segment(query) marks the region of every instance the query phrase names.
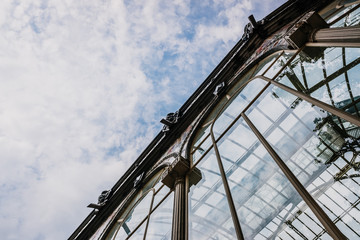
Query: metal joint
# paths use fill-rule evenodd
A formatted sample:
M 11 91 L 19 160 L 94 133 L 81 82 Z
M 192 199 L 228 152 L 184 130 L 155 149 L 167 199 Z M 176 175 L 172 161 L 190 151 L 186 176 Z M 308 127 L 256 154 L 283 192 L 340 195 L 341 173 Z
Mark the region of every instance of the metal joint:
M 295 49 L 298 49 L 305 45 L 309 40 L 309 39 L 314 38 L 315 34 L 319 29 L 324 28 L 328 28 L 329 26 L 325 21 L 320 15 L 313 11 L 311 11 L 303 16 L 294 26 L 289 29 L 285 36 L 285 40 L 289 43 L 289 45 Z
M 134 188 L 135 188 L 137 189 L 141 187 L 141 184 L 145 176 L 145 172 L 141 173 L 134 181 Z
M 177 178 L 179 177 L 183 177 L 188 172 L 190 168 L 190 164 L 189 161 L 180 156 L 176 158 L 176 159 L 163 173 L 161 177 L 162 180 L 161 180 L 165 185 L 171 189 L 172 189 L 174 185 Z
M 202 175 L 200 170 L 196 167 L 192 169 L 190 173 L 189 173 L 190 169 L 190 161 L 180 156 L 163 172 L 163 173 L 161 177 L 162 181 L 165 185 L 171 189 L 173 188 L 176 183 L 177 179 L 184 179 L 185 175 L 189 174 L 189 184 L 190 186 L 195 185 L 202 179 Z
M 215 96 L 219 96 L 225 89 L 225 82 L 221 82 L 221 83 L 217 85 L 213 93 Z

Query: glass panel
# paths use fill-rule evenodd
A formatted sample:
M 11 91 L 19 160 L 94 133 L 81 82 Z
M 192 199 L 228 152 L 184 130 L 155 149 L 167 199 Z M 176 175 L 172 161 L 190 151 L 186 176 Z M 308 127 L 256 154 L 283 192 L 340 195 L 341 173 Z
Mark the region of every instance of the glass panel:
M 303 203 L 301 198 L 277 166 L 263 146 L 260 143 L 244 121 L 240 118 L 229 130 L 219 142 L 219 151 L 226 170 L 226 174 L 235 204 L 244 236 L 245 239 L 272 239 L 286 229 L 289 230 L 298 229 L 298 232 L 294 231 L 287 235 L 296 239 L 302 236 L 309 238 L 313 238 L 316 234 L 312 233 L 316 231 L 320 232 L 324 229 L 313 215 L 310 219 L 304 212 L 307 210 L 311 215 L 311 211 L 307 209 L 307 205 Z M 271 118 L 266 120 L 262 118 L 262 124 L 266 123 L 262 128 L 265 133 L 268 128 L 267 123 L 271 123 Z M 257 118 L 263 113 L 254 111 L 249 111 L 253 118 Z M 306 225 L 306 224 L 317 226 L 317 228 Z M 261 99 L 267 101 L 266 97 Z
M 219 103 L 217 105 L 216 109 L 213 110 L 203 123 L 196 136 L 194 142 L 192 149 L 192 159 L 194 163 L 199 159 L 212 144 L 210 134 L 209 136 L 210 131 L 210 127 L 214 119 L 223 108 L 224 105 L 228 102 L 232 95 L 236 92 L 248 81 L 254 70 L 255 69 L 251 69 L 247 74 L 237 81 L 236 85 L 230 89 L 227 93 L 225 97 L 223 97 Z
M 137 227 L 144 219 L 149 214 L 151 201 L 153 196 L 153 191 L 149 191 L 143 198 L 139 200 L 131 210 L 124 218 L 121 218 L 117 221 L 120 222 L 121 226 L 117 231 L 115 234 L 115 239 L 124 239 L 133 231 L 137 228 Z M 144 229 L 143 225 L 136 233 L 135 235 L 139 236 L 139 234 L 143 234 Z M 137 240 L 138 237 L 133 238 Z M 143 222 L 146 223 L 146 221 Z
M 337 47 L 324 49 L 320 48 L 305 48 L 303 53 L 299 54 L 287 68 L 280 75 L 276 80 L 294 89 L 306 93 L 319 100 L 344 110 L 352 114 L 360 115 L 359 111 L 360 107 L 360 70 L 359 66 L 360 60 L 360 48 L 343 48 Z M 312 54 L 312 58 L 308 57 Z
M 173 206 L 174 198 L 173 193 L 171 193 L 164 202 L 162 202 L 159 206 L 150 216 L 146 239 L 151 240 L 164 240 L 171 239 L 172 219 Z
M 360 8 L 358 8 L 352 12 L 348 14 L 340 20 L 333 24 L 331 27 L 336 27 L 353 26 L 358 25 L 360 22 Z M 342 16 L 340 15 L 346 12 L 347 12 L 357 6 L 359 5 L 351 5 L 347 7 L 342 11 L 341 10 L 341 14 L 337 15 L 337 17 Z M 334 20 L 335 20 L 335 18 L 331 18 Z
M 273 64 L 274 60 L 280 55 L 282 55 L 282 53 L 283 52 L 279 51 L 267 57 L 258 64 L 256 69 L 253 74 L 253 78 L 255 76 L 263 75 L 264 72 L 267 71 L 271 64 Z M 270 68 L 274 68 L 273 66 Z
M 228 103 L 226 107 L 222 112 L 220 116 L 215 121 L 213 129 L 215 138 L 217 138 L 243 110 L 249 103 L 260 91 L 264 87 L 266 83 L 259 79 L 255 79 L 247 84 L 237 95 L 237 96 L 232 98 Z
M 311 59 L 306 56 L 299 54 L 283 71 L 276 80 L 288 86 L 301 91 L 307 90 L 312 87 L 324 78 L 323 63 L 321 58 Z
M 198 240 L 203 239 L 236 239 L 235 231 L 233 225 L 229 208 L 223 186 L 215 155 L 213 150 L 211 150 L 204 159 L 198 163 L 197 168 L 202 172 L 202 180 L 197 185 L 190 188 L 189 197 L 189 233 L 190 239 Z
M 254 94 L 261 89 L 264 85 L 260 80 L 257 87 L 255 83 L 249 84 L 247 91 L 251 92 L 251 91 L 255 90 L 255 93 L 250 94 L 243 92 L 248 96 L 244 99 L 241 99 L 241 96 L 237 96 L 240 98 L 230 98 L 240 90 L 249 79 L 251 77 L 255 75 L 259 75 L 263 74 L 279 55 L 283 56 L 266 72 L 267 76 L 275 74 L 280 68 L 282 63 L 292 56 L 293 52 L 286 52 L 284 55 L 282 50 L 269 56 L 263 60 L 255 67 L 250 70 L 243 76 L 239 79 L 235 79 L 236 83 L 227 93 L 225 97 L 223 97 L 214 110 L 210 114 L 203 123 L 195 138 L 192 150 L 192 159 L 194 163 L 205 153 L 208 148 L 212 146 L 210 135 L 209 137 L 210 127 L 214 118 L 218 115 L 219 111 L 227 111 L 227 114 L 222 114 L 222 118 L 217 124 L 216 128 L 219 128 L 220 132 L 222 129 L 222 121 L 226 124 L 232 121 L 234 115 L 240 113 L 242 109 L 246 106 L 249 100 Z M 229 102 L 234 102 L 241 101 L 236 105 L 235 109 L 231 109 L 223 108 L 224 105 L 229 105 Z
M 199 139 L 195 144 L 200 144 L 198 145 L 193 145 L 193 148 L 192 159 L 194 163 L 198 161 L 201 158 L 208 148 L 210 148 L 212 145 L 210 134 L 210 126 L 206 128 L 204 132 L 201 131 L 201 134 L 203 134 Z M 208 125 L 209 125 L 213 122 L 209 122 Z
M 360 237 L 356 230 L 360 229 L 360 215 L 349 215 L 348 212 L 355 208 L 357 212 L 356 204 L 360 202 L 358 177 L 359 169 L 357 163 L 360 163 L 358 155 L 360 151 L 359 139 L 351 136 L 347 131 L 348 126 L 359 131 L 359 127 L 345 124 L 346 122 L 300 99 L 296 100 L 296 105 L 288 100 L 295 97 L 290 94 L 275 87 L 269 87 L 252 107 L 245 113 L 260 131 L 295 175 L 344 234 L 350 239 L 356 239 Z M 320 237 L 323 232 L 311 225 L 309 229 L 314 236 L 310 234 L 311 238 Z M 272 109 L 282 109 L 281 114 L 277 111 L 272 112 L 268 110 L 270 105 Z M 270 126 L 263 127 L 263 121 L 272 121 Z M 279 97 L 267 98 L 265 96 L 273 96 L 274 92 Z M 252 115 L 252 111 L 257 111 L 256 115 Z
M 173 193 L 171 193 L 150 215 L 149 225 L 147 230 L 147 234 L 146 239 L 160 239 L 165 240 L 171 238 L 172 216 Z M 143 221 L 141 225 L 131 236 L 125 239 L 137 240 L 144 239 L 145 230 L 147 221 Z M 155 203 L 152 207 L 155 208 Z M 123 239 L 122 237 L 118 239 Z
M 265 76 L 272 79 L 281 69 L 288 61 L 294 54 L 294 52 L 291 52 L 287 51 L 282 54 L 280 58 L 278 58 L 274 64 L 264 75 Z
M 141 225 L 131 236 L 127 238 L 126 239 L 137 240 L 143 240 L 145 232 L 146 225 L 147 221 L 144 221 Z M 124 239 L 126 238 L 119 238 L 118 237 L 115 239 Z
M 159 182 L 159 179 L 163 170 L 161 170 L 155 174 L 133 198 L 129 204 L 126 210 L 122 213 L 121 217 L 117 219 L 109 234 L 107 235 L 106 239 L 125 239 L 133 231 L 139 227 L 137 225 L 146 223 L 146 219 L 148 214 L 149 214 L 151 202 L 155 192 L 160 189 L 161 189 L 155 196 L 153 206 L 155 206 L 158 202 L 169 190 L 163 187 L 162 189 L 161 187 L 163 184 Z M 144 229 L 143 224 L 137 231 L 138 236 Z
M 169 191 L 169 188 L 160 182 L 153 188 L 157 189 L 156 192 L 154 199 L 153 206 L 154 209 L 157 205 L 164 197 Z M 159 185 L 159 188 L 156 187 Z
M 335 1 L 331 4 L 330 4 L 318 13 L 326 20 L 327 24 L 332 22 L 341 16 L 345 13 L 359 6 L 359 0 L 349 0 L 343 1 L 339 0 L 341 1 Z M 349 23 L 353 22 L 356 23 L 356 20 L 359 20 L 359 17 L 357 17 L 357 13 L 353 12 L 353 13 L 348 14 L 340 20 L 331 26 L 329 27 L 339 27 L 344 26 L 344 23 Z M 353 21 L 349 21 L 350 18 Z

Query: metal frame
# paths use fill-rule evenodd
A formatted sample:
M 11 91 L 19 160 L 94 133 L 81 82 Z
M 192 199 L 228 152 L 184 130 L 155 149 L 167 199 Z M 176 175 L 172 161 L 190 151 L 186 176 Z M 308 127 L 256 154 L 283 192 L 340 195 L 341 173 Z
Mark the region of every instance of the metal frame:
M 199 113 L 201 109 L 197 107 L 209 104 L 209 100 L 214 99 L 210 90 L 219 83 L 225 81 L 228 83 L 234 82 L 238 79 L 239 75 L 237 70 L 238 64 L 243 64 L 249 56 L 249 52 L 246 48 L 252 49 L 258 47 L 263 39 L 253 38 L 248 41 L 244 38 L 236 45 L 200 87 L 184 105 L 180 110 L 184 115 L 177 125 L 174 126 L 169 133 L 160 133 L 113 188 L 114 196 L 104 208 L 98 212 L 93 211 L 74 233 L 69 239 L 90 237 L 94 232 L 93 229 L 99 226 L 110 213 L 122 202 L 129 203 L 129 198 L 123 197 L 135 190 L 128 186 L 138 175 L 157 161 L 164 151 L 182 132 Z M 256 77 L 268 82 L 265 86 L 250 103 L 216 139 L 213 130 L 213 126 L 221 111 L 214 119 L 211 124 L 211 131 L 199 145 L 198 147 L 211 137 L 212 144 L 205 152 L 196 163 L 190 165 L 192 171 L 213 148 L 214 150 L 230 208 L 232 217 L 238 238 L 243 240 L 243 235 L 223 166 L 217 143 L 234 124 L 242 117 L 248 124 L 254 133 L 262 140 L 262 144 L 268 148 L 268 152 L 273 154 L 274 161 L 284 165 L 284 162 L 247 117 L 245 113 L 269 86 L 276 86 L 304 100 L 322 108 L 340 118 L 340 117 L 358 126 L 360 122 L 358 118 L 342 110 L 313 98 L 303 93 L 304 89 L 295 90 L 273 80 L 280 74 L 280 72 L 298 55 L 298 51 L 278 72 L 272 79 L 267 78 L 263 76 Z M 184 228 L 173 231 L 173 236 L 178 232 L 184 233 L 179 239 L 188 239 L 188 211 L 189 207 L 188 198 L 188 191 L 190 187 L 189 173 L 184 178 L 176 180 L 175 189 L 176 195 L 184 196 L 185 199 L 178 201 L 174 198 L 174 210 L 185 209 L 185 213 L 180 213 L 174 212 L 174 217 L 182 216 L 176 220 L 179 224 L 183 224 Z M 306 43 L 305 46 L 318 47 L 340 46 L 341 47 L 360 47 L 360 43 L 357 35 L 348 42 L 342 42 L 341 34 L 347 32 L 348 28 L 332 30 L 327 29 L 317 31 L 318 36 L 323 34 L 326 37 L 320 38 L 316 38 L 316 33 L 313 38 L 323 42 Z M 300 183 L 295 181 L 293 183 L 309 202 L 312 209 L 315 209 L 322 220 L 325 227 L 335 239 L 344 239 L 344 237 L 334 225 L 322 211 L 313 198 Z M 272 14 L 270 19 L 281 23 L 283 19 L 291 19 L 292 16 L 298 17 L 299 13 L 290 11 L 286 11 L 291 5 L 294 10 L 303 3 L 300 1 L 291 1 L 294 3 L 287 3 L 287 7 L 283 7 L 276 14 Z M 148 215 L 141 222 L 147 221 L 145 232 L 147 231 L 150 216 L 157 208 L 173 191 L 169 191 L 153 209 L 151 205 Z M 280 25 L 270 24 L 262 29 L 271 33 L 280 29 Z M 331 34 L 338 30 L 342 30 L 339 39 L 331 39 Z M 325 2 L 321 3 L 313 3 L 310 7 L 314 9 L 325 4 Z M 311 9 L 305 3 L 303 7 L 299 12 L 304 12 Z M 360 99 L 356 100 L 352 97 L 352 103 L 356 109 L 356 104 Z M 296 179 L 296 177 L 292 176 L 290 171 L 287 179 Z M 242 85 L 238 91 L 249 82 L 256 78 L 252 78 Z M 279 15 L 286 15 L 287 18 L 279 17 Z M 275 63 L 275 60 L 264 73 Z M 82 230 L 89 226 L 88 230 L 84 231 Z M 340 19 L 340 17 L 332 22 L 333 23 Z M 360 29 L 355 28 L 358 34 Z M 153 205 L 154 194 L 151 201 Z M 341 16 L 346 16 L 350 11 Z M 109 232 L 106 228 L 104 232 Z M 211 101 L 212 104 L 217 101 Z M 282 171 L 289 171 L 285 169 Z
M 241 115 L 245 121 L 249 126 L 269 153 L 291 183 L 309 207 L 318 218 L 330 235 L 335 239 L 347 239 L 322 209 L 316 202 L 304 187 L 293 173 L 287 166 L 271 146 L 244 113 L 241 113 Z
M 119 209 L 123 209 L 122 210 L 115 214 L 112 221 L 106 227 L 104 231 L 101 235 L 99 239 L 103 240 L 107 239 L 108 236 L 112 228 L 114 227 L 115 223 L 129 206 L 129 205 L 134 198 L 138 192 L 139 191 L 134 191 L 129 197 L 128 195 L 128 199 L 124 201 L 122 205 Z M 148 176 L 145 177 L 144 182 L 148 182 L 150 180 L 157 174 L 161 172 L 158 177 L 156 181 L 160 183 L 162 173 L 163 175 L 164 170 L 167 166 L 165 163 L 164 165 L 160 165 L 147 174 Z M 160 204 L 172 193 L 171 189 L 159 202 L 153 209 L 151 204 L 151 206 L 150 210 L 151 210 L 131 233 L 130 236 L 141 226 L 143 222 L 147 220 L 150 214 L 157 209 Z M 154 194 L 152 198 L 154 198 L 156 195 L 165 185 L 162 185 Z M 143 192 L 142 196 L 149 191 L 153 189 L 156 184 L 156 183 L 144 193 Z M 131 208 L 135 208 L 133 207 L 136 206 L 136 202 L 143 199 L 143 197 L 141 197 L 138 201 L 137 200 Z M 121 227 L 121 223 L 118 227 L 118 231 Z
M 293 89 L 273 80 L 267 78 L 262 76 L 257 77 L 260 78 L 296 96 L 302 99 L 331 113 L 337 116 L 358 126 L 360 126 L 360 119 L 344 111 L 327 104 L 312 97 L 308 95 Z
M 272 79 L 262 76 L 256 76 L 268 83 L 247 106 L 228 126 L 220 135 L 216 140 L 215 138 L 213 128 L 215 122 L 222 112 L 222 109 L 226 107 L 226 102 L 222 107 L 216 117 L 212 120 L 210 133 L 207 135 L 191 153 L 192 155 L 210 135 L 213 143 L 196 162 L 193 166 L 195 166 L 206 156 L 209 151 L 213 148 L 216 156 L 221 175 L 233 220 L 236 230 L 237 236 L 241 232 L 241 228 L 236 226 L 239 221 L 237 217 L 236 211 L 227 180 L 218 148 L 217 147 L 217 143 L 236 122 L 242 117 L 250 127 L 255 134 L 268 151 L 292 184 L 320 221 L 331 236 L 335 239 L 346 239 L 346 238 L 317 203 L 314 199 L 299 181 L 261 134 L 247 117 L 245 114 L 246 111 L 267 88 L 270 84 L 280 88 L 285 91 L 325 110 L 355 125 L 360 126 L 360 119 L 342 110 L 318 100 L 302 92 L 303 89 L 295 90 L 280 83 L 273 80 L 287 67 L 302 49 L 299 50 L 283 67 Z M 344 43 L 339 42 L 335 43 L 307 43 L 306 46 L 319 46 L 334 47 L 339 46 L 354 47 L 352 46 L 360 47 L 360 42 Z M 243 87 L 255 78 L 252 78 L 243 84 L 228 101 L 229 103 L 234 95 L 235 97 Z M 345 59 L 343 59 L 344 65 L 346 68 Z M 306 77 L 303 70 L 303 74 L 306 82 Z M 347 79 L 348 89 L 350 86 Z M 243 236 L 238 237 L 239 239 L 243 239 Z M 346 70 L 344 74 L 348 74 Z M 352 100 L 354 101 L 352 94 Z

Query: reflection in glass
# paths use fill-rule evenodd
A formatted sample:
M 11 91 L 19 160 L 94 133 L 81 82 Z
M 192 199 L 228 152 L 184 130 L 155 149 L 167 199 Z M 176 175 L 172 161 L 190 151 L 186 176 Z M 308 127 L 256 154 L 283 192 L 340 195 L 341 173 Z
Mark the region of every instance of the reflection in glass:
M 289 102 L 287 95 L 292 95 L 275 87 L 268 89 L 250 109 L 246 113 L 254 124 L 258 129 L 263 129 L 262 122 L 271 120 L 272 124 L 262 131 L 264 136 L 295 175 L 344 234 L 350 239 L 358 239 L 360 236 L 357 230 L 360 228 L 360 215 L 356 216 L 348 213 L 355 208 L 357 212 L 356 206 L 360 201 L 358 193 L 359 191 L 358 173 L 359 169 L 358 165 L 359 139 L 349 135 L 343 127 L 345 122 L 341 118 L 342 124 L 339 124 L 339 118 L 331 115 L 323 110 L 316 107 L 304 101 L 298 101 L 296 105 Z M 274 109 L 282 109 L 281 113 L 277 112 L 273 113 L 266 111 L 267 107 L 261 104 L 263 101 Z M 311 228 L 312 232 L 317 234 L 311 238 L 321 236 L 324 232 L 315 230 Z M 285 96 L 274 98 L 265 98 L 275 92 L 280 96 Z M 251 112 L 256 110 L 262 114 L 256 114 L 256 118 L 252 117 Z
M 173 204 L 174 199 L 173 195 L 175 194 L 171 193 L 165 200 L 165 201 L 160 204 L 150 216 L 148 230 L 147 229 L 146 239 L 151 240 L 166 240 L 171 239 L 172 220 Z
M 294 52 L 291 52 L 287 51 L 282 54 L 271 67 L 271 68 L 267 70 L 267 72 L 263 75 L 269 78 L 273 78 L 281 69 L 288 61 L 294 54 Z
M 335 1 L 327 7 L 324 10 L 320 11 L 320 15 L 325 19 L 327 23 L 331 23 L 340 17 L 344 14 L 347 13 L 346 15 L 329 27 L 336 27 L 353 26 L 359 24 L 359 1 L 357 0 L 348 0 L 344 1 L 340 0 L 339 1 Z M 353 11 L 351 10 L 356 9 Z
M 190 188 L 189 197 L 189 233 L 190 239 L 198 240 L 205 239 L 236 239 L 234 227 L 232 221 L 230 212 L 219 171 L 216 159 L 212 149 L 207 155 L 196 167 L 202 172 L 202 180 L 197 185 Z
M 148 214 L 150 210 L 152 197 L 153 197 L 153 191 L 150 190 L 145 196 L 138 201 L 126 216 L 125 218 L 121 218 L 117 221 L 121 224 L 121 226 L 117 231 L 115 234 L 115 239 L 126 239 L 127 236 L 137 228 L 140 223 L 142 223 L 142 227 L 135 232 L 136 237 L 137 236 L 145 234 L 144 233 L 145 228 L 144 228 L 146 221 L 144 221 L 144 219 Z M 137 237 L 133 238 L 136 239 Z
M 260 143 L 247 125 L 240 119 L 237 123 L 233 125 L 219 143 L 219 151 L 223 162 L 229 162 L 225 167 L 228 180 L 239 218 L 241 226 L 245 239 L 269 239 L 274 238 L 283 231 L 288 230 L 291 221 L 291 229 L 298 229 L 298 232 L 294 231 L 291 236 L 296 239 L 302 236 L 309 238 L 313 238 L 316 234 L 313 233 L 314 230 L 303 223 L 315 223 L 320 233 L 323 229 L 319 222 L 303 202 L 301 198 L 277 166 L 265 149 Z M 229 153 L 229 148 L 235 145 L 243 149 L 242 153 L 233 154 Z M 300 217 L 298 213 L 306 210 L 309 213 Z M 307 217 L 311 214 L 311 218 Z
M 191 154 L 192 154 L 192 160 L 195 164 L 206 151 L 206 150 L 212 146 L 211 139 L 209 135 L 210 131 L 210 127 L 213 122 L 215 117 L 224 109 L 226 109 L 226 113 L 221 115 L 222 120 L 217 120 L 217 124 L 215 133 L 223 130 L 223 126 L 233 121 L 233 115 L 238 115 L 256 93 L 262 89 L 258 86 L 264 86 L 264 83 L 260 81 L 256 81 L 253 83 L 248 84 L 246 91 L 242 90 L 249 79 L 254 76 L 265 74 L 268 76 L 275 74 L 282 66 L 283 62 L 290 58 L 294 54 L 291 52 L 287 52 L 279 51 L 267 57 L 250 70 L 239 79 L 235 78 L 236 82 L 235 86 L 228 90 L 226 96 L 222 98 L 215 109 L 210 114 L 203 123 L 196 136 L 194 142 Z M 233 109 L 227 107 L 223 108 L 224 105 L 229 105 L 232 101 L 240 103 L 238 104 L 230 104 L 235 108 Z M 242 93 L 236 97 L 232 98 L 233 95 L 237 95 L 240 90 Z M 247 95 L 244 102 L 241 98 L 241 96 Z M 253 89 L 255 92 L 251 93 Z
M 346 15 L 339 21 L 332 25 L 331 27 L 339 27 L 354 26 L 358 25 L 360 21 L 360 8 L 357 8 L 357 9 Z M 348 12 L 359 5 L 359 4 L 354 5 L 348 4 L 348 6 L 341 12 L 343 13 Z M 334 20 L 336 19 L 334 18 L 333 18 Z M 339 14 L 338 16 L 340 16 Z
M 151 209 L 156 206 L 161 199 L 169 192 L 169 189 L 164 187 L 164 186 L 159 180 L 163 169 L 153 176 L 150 180 L 145 183 L 143 187 L 133 198 L 126 209 L 122 214 L 116 221 L 110 232 L 105 239 L 125 239 L 129 236 L 132 236 L 134 239 L 144 235 L 145 228 L 147 221 L 147 217 Z
M 360 48 L 348 48 L 334 47 L 332 48 L 305 48 L 283 71 L 276 80 L 292 88 L 305 93 L 321 101 L 360 117 L 359 108 L 360 110 L 360 69 L 359 65 L 360 61 Z

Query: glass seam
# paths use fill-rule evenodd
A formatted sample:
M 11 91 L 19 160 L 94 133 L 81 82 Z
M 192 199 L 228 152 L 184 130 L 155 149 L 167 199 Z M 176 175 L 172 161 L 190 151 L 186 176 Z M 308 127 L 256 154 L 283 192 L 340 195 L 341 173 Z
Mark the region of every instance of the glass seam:
M 308 206 L 318 218 L 330 235 L 335 239 L 347 239 L 337 227 L 330 219 L 328 216 L 320 207 L 305 188 L 286 165 L 276 152 L 262 135 L 244 113 L 240 114 L 249 126 L 258 139 L 263 145 L 282 171 L 286 177 L 292 184 L 305 202 L 306 202 Z
M 360 4 L 358 4 L 358 5 L 354 7 L 337 18 L 332 21 L 333 22 L 328 23 L 330 26 L 336 23 L 346 16 L 347 15 L 358 9 L 360 6 Z
M 210 131 L 214 149 L 218 165 L 223 184 L 227 199 L 230 210 L 231 215 L 235 229 L 236 234 L 238 238 L 238 239 L 243 240 L 245 240 L 244 239 L 240 224 L 236 210 L 233 200 L 232 196 L 228 183 L 223 166 L 221 160 L 221 159 L 215 140 L 215 138 L 213 134 L 213 123 Z
M 301 92 L 300 92 L 280 83 L 270 79 L 262 76 L 258 76 L 258 78 L 262 79 L 265 81 L 269 82 L 277 87 L 281 88 L 281 89 L 294 95 L 312 104 L 321 108 L 326 111 L 330 112 L 336 116 L 341 118 L 355 125 L 360 126 L 360 120 L 356 118 L 352 115 L 340 109 L 334 107 L 321 101 Z

